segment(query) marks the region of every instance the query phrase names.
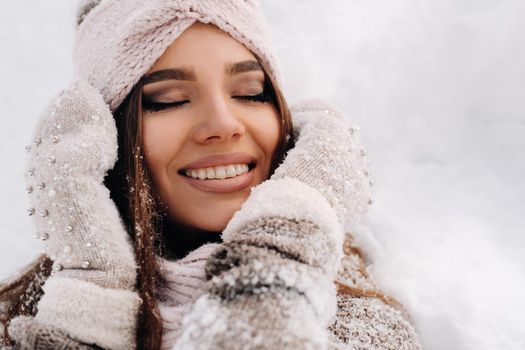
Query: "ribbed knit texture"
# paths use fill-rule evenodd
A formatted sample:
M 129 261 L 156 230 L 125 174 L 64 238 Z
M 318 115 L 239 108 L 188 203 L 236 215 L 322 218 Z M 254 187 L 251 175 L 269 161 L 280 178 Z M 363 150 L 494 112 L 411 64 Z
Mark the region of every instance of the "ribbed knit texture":
M 75 42 L 74 61 L 75 75 L 84 79 L 100 91 L 111 110 L 115 110 L 139 80 L 151 67 L 173 41 L 186 29 L 196 21 L 213 24 L 240 42 L 268 65 L 270 72 L 282 87 L 279 70 L 266 33 L 266 25 L 257 1 L 252 0 L 105 0 L 93 7 L 97 1 L 86 1 L 79 12 L 79 25 Z
M 204 267 L 210 255 L 220 244 L 214 243 L 208 243 L 192 251 L 184 258 L 174 261 L 158 258 L 161 275 L 161 284 L 158 291 L 158 304 L 163 323 L 162 350 L 171 349 L 174 345 L 180 333 L 182 325 L 182 319 L 189 309 L 206 281 Z

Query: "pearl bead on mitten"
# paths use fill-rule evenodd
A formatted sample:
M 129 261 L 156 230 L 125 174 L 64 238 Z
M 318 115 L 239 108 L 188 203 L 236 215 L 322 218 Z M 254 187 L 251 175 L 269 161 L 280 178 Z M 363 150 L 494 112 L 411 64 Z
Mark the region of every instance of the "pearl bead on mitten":
M 29 153 L 28 190 L 33 207 L 29 209 L 29 214 L 34 217 L 38 234 L 45 242 L 46 252 L 54 261 L 53 272 L 43 287 L 44 295 L 39 303 L 35 321 L 48 327 L 55 327 L 77 340 L 111 349 L 129 349 L 135 347 L 135 328 L 140 299 L 135 291 L 136 275 L 136 265 L 131 242 L 116 207 L 103 183 L 107 170 L 113 168 L 117 155 L 117 133 L 113 116 L 99 93 L 87 83 L 78 80 L 59 95 L 55 102 L 44 114 L 37 124 L 36 137 Z M 28 322 L 14 319 L 11 325 L 13 335 L 21 334 L 19 327 Z
M 328 105 L 315 101 L 307 101 L 292 109 L 298 141 L 271 178 L 255 187 L 241 209 L 235 213 L 223 233 L 223 245 L 209 257 L 206 267 L 208 281 L 204 290 L 183 322 L 183 330 L 175 349 L 326 349 L 329 345 L 327 327 L 336 310 L 336 291 L 333 283 L 341 262 L 344 233 L 343 225 L 349 225 L 362 215 L 369 200 L 370 184 L 367 175 L 367 165 L 362 145 L 353 128 Z

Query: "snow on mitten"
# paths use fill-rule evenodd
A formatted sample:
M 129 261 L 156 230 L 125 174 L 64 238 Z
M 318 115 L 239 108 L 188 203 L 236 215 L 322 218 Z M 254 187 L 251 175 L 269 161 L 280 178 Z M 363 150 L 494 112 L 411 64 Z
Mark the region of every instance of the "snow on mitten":
M 323 101 L 310 99 L 302 101 L 292 106 L 291 111 L 296 139 L 296 146 L 289 151 L 284 161 L 276 170 L 271 179 L 277 179 L 288 177 L 296 179 L 316 189 L 325 197 L 335 210 L 343 228 L 347 230 L 365 213 L 368 206 L 372 203 L 371 194 L 371 182 L 366 152 L 358 134 L 358 128 L 353 126 L 336 110 L 331 106 Z
M 46 253 L 54 261 L 53 272 L 43 287 L 44 295 L 39 303 L 35 321 L 65 331 L 74 339 L 113 349 L 134 349 L 136 321 L 140 300 L 135 290 L 136 276 L 136 265 L 131 242 L 116 207 L 103 183 L 107 171 L 113 167 L 117 157 L 117 131 L 113 117 L 99 92 L 86 82 L 76 81 L 63 91 L 38 122 L 33 149 L 29 150 L 28 190 L 33 207 L 28 212 L 34 217 L 38 235 L 45 241 Z

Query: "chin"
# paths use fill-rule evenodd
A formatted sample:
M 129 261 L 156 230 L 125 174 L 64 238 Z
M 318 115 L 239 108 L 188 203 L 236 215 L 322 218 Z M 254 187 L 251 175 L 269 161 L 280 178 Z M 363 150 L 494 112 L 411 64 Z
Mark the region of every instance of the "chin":
M 212 232 L 221 232 L 225 229 L 233 214 L 228 217 L 224 217 L 223 219 L 216 218 L 216 217 L 212 220 L 208 220 L 204 222 L 201 222 L 195 225 L 190 225 L 192 226 L 199 230 L 203 231 Z
M 223 232 L 233 215 L 241 208 L 243 202 L 239 203 L 235 202 L 233 203 L 218 203 L 213 206 L 206 209 L 200 206 L 190 206 L 186 207 L 184 213 L 174 214 L 173 217 L 178 218 L 176 221 L 182 222 L 186 225 L 202 231 L 215 232 Z
M 210 223 L 210 224 L 199 227 L 197 228 L 203 231 L 210 232 L 215 232 L 222 233 L 226 227 L 229 220 L 224 223 L 220 222 L 213 224 L 215 223 Z

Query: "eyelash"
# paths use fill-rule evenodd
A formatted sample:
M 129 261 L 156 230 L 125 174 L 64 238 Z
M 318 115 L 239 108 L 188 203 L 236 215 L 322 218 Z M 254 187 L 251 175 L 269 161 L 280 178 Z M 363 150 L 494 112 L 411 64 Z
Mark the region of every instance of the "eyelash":
M 233 98 L 254 102 L 265 103 L 271 101 L 271 97 L 267 90 L 265 89 L 264 91 L 259 94 L 255 95 L 238 96 L 234 96 Z
M 144 99 L 142 106 L 144 110 L 156 112 L 168 109 L 175 109 L 190 101 L 186 100 L 170 103 L 161 103 L 145 100 Z M 262 103 L 268 103 L 273 99 L 266 88 L 262 93 L 255 95 L 235 96 L 231 97 L 233 98 L 249 102 Z
M 155 112 L 161 111 L 167 109 L 173 109 L 181 106 L 189 101 L 187 100 L 170 103 L 160 103 L 146 100 L 142 102 L 142 106 L 143 110 L 145 110 Z

